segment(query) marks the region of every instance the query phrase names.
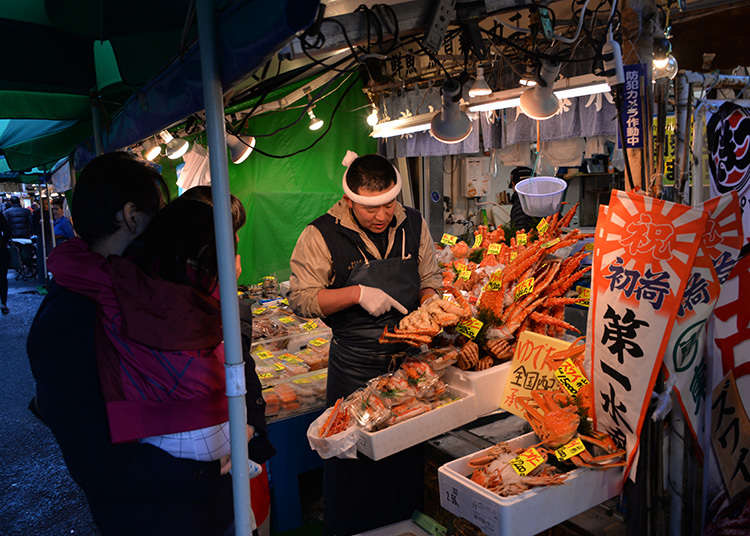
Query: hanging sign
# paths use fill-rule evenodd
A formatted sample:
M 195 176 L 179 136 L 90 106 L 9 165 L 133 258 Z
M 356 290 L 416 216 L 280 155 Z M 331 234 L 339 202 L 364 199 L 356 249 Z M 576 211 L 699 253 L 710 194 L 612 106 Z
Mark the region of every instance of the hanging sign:
M 733 498 L 750 486 L 750 434 L 750 424 L 736 385 L 734 374 L 731 370 L 721 381 L 713 391 L 711 410 L 712 414 L 712 425 L 711 436 L 712 444 L 729 497 Z
M 750 255 L 746 255 L 737 262 L 728 279 L 722 286 L 721 292 L 714 311 L 713 328 L 714 344 L 721 362 L 721 373 L 714 376 L 717 377 L 732 371 L 736 380 L 750 373 Z
M 618 135 L 619 146 L 630 149 L 635 148 L 642 148 L 644 144 L 644 130 L 648 125 L 644 123 L 642 106 L 645 84 L 646 70 L 643 64 L 624 65 L 625 84 L 619 120 L 623 122 L 624 140 L 620 140 Z
M 592 278 L 592 306 L 589 313 L 590 333 L 593 355 L 593 386 L 596 429 L 609 434 L 620 448 L 626 448 L 628 459 L 625 475 L 629 472 L 637 452 L 640 431 L 672 329 L 705 225 L 706 217 L 703 210 L 648 197 L 636 192 L 625 192 L 614 190 L 605 217 L 598 220 L 595 238 Z
M 703 237 L 703 243 L 705 251 L 712 261 L 719 280 L 722 284 L 726 281 L 739 256 L 740 251 L 744 243 L 744 237 L 742 219 L 742 211 L 737 193 L 732 191 L 711 199 L 702 205 L 708 216 L 705 231 Z
M 524 419 L 524 408 L 520 401 L 529 399 L 533 390 L 553 390 L 558 388 L 558 384 L 550 355 L 570 347 L 569 342 L 528 331 L 524 331 L 519 335 L 508 375 L 506 379 L 500 406 Z

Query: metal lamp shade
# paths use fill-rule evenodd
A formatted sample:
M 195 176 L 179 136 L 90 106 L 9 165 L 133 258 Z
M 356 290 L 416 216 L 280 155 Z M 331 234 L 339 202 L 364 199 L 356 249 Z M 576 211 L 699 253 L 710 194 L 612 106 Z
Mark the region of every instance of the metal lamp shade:
M 560 102 L 558 98 L 554 93 L 551 86 L 544 87 L 537 85 L 524 91 L 520 98 L 520 109 L 529 117 L 536 120 L 545 120 L 555 115 L 559 110 L 560 106 Z
M 166 156 L 170 159 L 175 159 L 179 158 L 184 155 L 187 151 L 189 147 L 189 142 L 183 139 L 175 138 L 168 143 L 167 143 L 165 152 Z
M 467 114 L 462 111 L 457 103 L 454 99 L 460 94 L 460 84 L 453 80 L 449 80 L 444 83 L 442 94 L 443 105 L 441 111 L 435 114 L 431 121 L 430 128 L 430 133 L 434 138 L 443 143 L 459 143 L 468 137 L 472 130 L 473 125 Z
M 230 156 L 232 163 L 239 164 L 246 160 L 252 152 L 256 142 L 255 137 L 249 136 L 241 136 L 239 140 L 236 136 L 230 136 L 228 139 L 227 144 L 230 150 Z

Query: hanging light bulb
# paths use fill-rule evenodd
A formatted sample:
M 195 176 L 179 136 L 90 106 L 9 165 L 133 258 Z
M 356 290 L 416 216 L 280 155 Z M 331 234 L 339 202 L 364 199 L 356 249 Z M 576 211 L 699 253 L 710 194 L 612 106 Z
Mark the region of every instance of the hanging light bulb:
M 655 37 L 653 44 L 653 69 L 665 69 L 669 62 L 669 57 L 671 53 L 671 43 L 666 36 Z
M 474 83 L 469 91 L 469 97 L 476 97 L 488 95 L 492 93 L 491 89 L 485 80 L 482 67 L 477 67 L 477 75 Z
M 227 139 L 227 144 L 230 150 L 230 155 L 232 163 L 239 164 L 246 160 L 252 152 L 256 142 L 256 138 L 252 136 L 242 136 L 230 135 Z
M 678 63 L 674 56 L 670 52 L 665 61 L 659 60 L 658 65 L 656 60 L 653 61 L 653 80 L 664 78 L 674 79 L 678 71 Z
M 377 107 L 373 104 L 372 105 L 370 114 L 367 116 L 366 121 L 369 126 L 375 126 L 378 122 L 379 120 Z
M 459 143 L 468 137 L 472 130 L 473 125 L 467 114 L 460 109 L 458 102 L 460 97 L 461 87 L 459 82 L 452 79 L 447 79 L 442 88 L 442 109 L 433 116 L 430 125 L 430 134 L 439 141 L 445 143 Z
M 175 138 L 165 129 L 158 134 L 166 144 L 165 151 L 166 156 L 170 159 L 178 159 L 186 153 L 189 147 L 189 142 L 183 139 Z
M 324 124 L 324 120 L 317 118 L 313 110 L 314 106 L 308 108 L 307 112 L 310 119 L 310 123 L 308 128 L 313 131 L 319 130 Z
M 148 161 L 152 161 L 156 158 L 161 154 L 161 145 L 153 138 L 151 138 L 145 142 L 143 146 L 143 155 Z
M 539 83 L 525 90 L 520 97 L 520 108 L 528 117 L 538 120 L 544 120 L 553 116 L 558 113 L 560 106 L 560 101 L 553 91 L 553 85 L 559 72 L 560 64 L 546 61 L 542 61 L 542 64 L 539 75 Z

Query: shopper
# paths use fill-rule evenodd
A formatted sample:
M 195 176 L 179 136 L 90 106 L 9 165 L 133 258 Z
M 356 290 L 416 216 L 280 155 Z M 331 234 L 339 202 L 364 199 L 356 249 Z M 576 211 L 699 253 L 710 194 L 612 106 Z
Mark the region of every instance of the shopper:
M 55 238 L 58 243 L 75 237 L 73 227 L 69 219 L 64 215 L 63 202 L 62 198 L 57 198 L 52 204 L 52 215 L 54 223 L 54 230 Z
M 16 196 L 12 196 L 10 200 L 10 208 L 5 210 L 4 215 L 11 229 L 12 238 L 29 238 L 31 235 L 31 212 L 21 206 L 20 199 Z
M 409 311 L 417 308 L 420 301 L 432 296 L 441 285 L 441 276 L 435 257 L 434 245 L 425 221 L 416 210 L 403 206 L 395 200 L 401 190 L 401 179 L 394 167 L 384 158 L 375 154 L 359 157 L 348 151 L 343 164 L 348 166 L 342 181 L 344 196 L 325 214 L 306 227 L 299 238 L 291 258 L 290 305 L 304 317 L 321 316 L 333 331 L 328 372 L 327 405 L 361 387 L 370 379 L 387 371 L 393 354 L 404 349 L 401 345 L 380 345 L 377 340 L 385 327 L 392 327 Z M 324 462 L 324 487 L 326 527 L 331 534 L 344 535 L 356 533 L 410 517 L 421 501 L 423 474 L 422 460 L 419 451 L 409 450 L 376 462 L 361 457 L 356 460 L 331 459 Z
M 11 232 L 10 227 L 4 215 L 0 212 L 0 311 L 4 316 L 10 312 L 7 306 L 8 290 L 8 283 L 7 274 L 10 262 L 10 254 L 8 246 L 11 236 Z
M 103 323 L 97 320 L 96 302 L 53 282 L 30 330 L 27 345 L 32 370 L 37 383 L 37 405 L 40 414 L 55 435 L 70 473 L 86 494 L 95 521 L 105 536 L 141 534 L 222 535 L 233 524 L 231 477 L 221 473 L 220 461 L 201 462 L 172 456 L 154 445 L 138 442 L 112 444 L 97 368 L 97 341 L 107 340 Z M 158 172 L 125 153 L 110 153 L 96 158 L 82 171 L 74 192 L 73 216 L 77 233 L 103 258 L 117 258 L 148 225 L 158 209 L 164 184 Z
M 524 230 L 528 232 L 539 222 L 539 218 L 535 218 L 528 215 L 523 211 L 519 195 L 515 190 L 516 184 L 522 180 L 530 177 L 532 173 L 532 169 L 524 166 L 520 166 L 513 169 L 510 176 L 510 187 L 514 190 L 511 199 L 512 206 L 511 209 L 511 216 L 510 223 L 513 230 L 518 231 Z

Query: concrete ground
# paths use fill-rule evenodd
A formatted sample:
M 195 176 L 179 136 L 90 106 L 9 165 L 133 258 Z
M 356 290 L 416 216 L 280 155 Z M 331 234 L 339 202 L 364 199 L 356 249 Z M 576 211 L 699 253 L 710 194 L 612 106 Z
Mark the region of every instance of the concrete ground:
M 83 494 L 70 478 L 52 433 L 26 408 L 35 391 L 26 353 L 26 336 L 37 309 L 43 298 L 37 291 L 36 283 L 16 281 L 12 269 L 9 274 L 10 284 L 8 303 L 11 314 L 0 316 L 0 430 L 0 527 L 2 536 L 29 536 L 93 535 L 97 534 Z

